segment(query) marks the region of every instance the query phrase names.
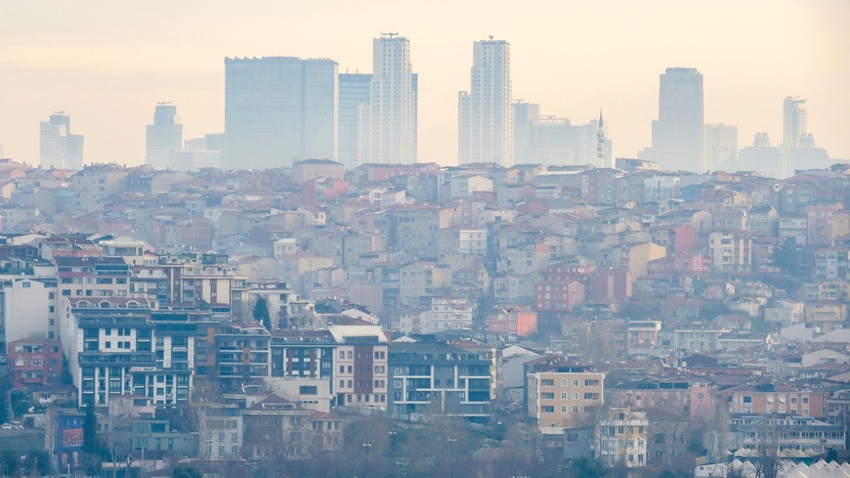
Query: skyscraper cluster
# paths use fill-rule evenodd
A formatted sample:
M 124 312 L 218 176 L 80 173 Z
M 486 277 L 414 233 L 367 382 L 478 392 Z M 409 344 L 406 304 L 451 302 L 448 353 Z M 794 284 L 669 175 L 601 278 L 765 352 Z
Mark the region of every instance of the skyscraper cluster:
M 340 160 L 351 167 L 364 162 L 412 163 L 416 160 L 417 92 L 416 76 L 412 71 L 409 40 L 396 34 L 386 34 L 373 40 L 373 74 L 339 74 L 337 63 L 327 59 L 303 59 L 290 57 L 230 58 L 225 59 L 225 138 L 224 155 L 226 163 L 251 168 L 271 168 L 291 165 L 295 161 L 306 159 L 323 159 Z
M 58 112 L 49 116 L 49 121 L 40 123 L 40 164 L 43 169 L 63 169 L 78 170 L 82 168 L 84 136 L 71 134 L 70 129 L 70 117 L 62 112 Z

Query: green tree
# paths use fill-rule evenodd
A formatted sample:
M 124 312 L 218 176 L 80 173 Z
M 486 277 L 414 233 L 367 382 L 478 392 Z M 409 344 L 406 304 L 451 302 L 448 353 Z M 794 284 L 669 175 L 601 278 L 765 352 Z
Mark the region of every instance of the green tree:
M 83 451 L 88 454 L 97 454 L 100 450 L 100 445 L 97 439 L 97 417 L 94 410 L 93 400 L 89 400 L 86 406 L 83 424 Z
M 271 330 L 270 316 L 267 299 L 263 297 L 259 297 L 256 301 L 252 312 L 252 316 L 257 322 L 261 322 L 267 330 Z
M 793 238 L 788 237 L 783 243 L 774 247 L 769 257 L 771 265 L 778 268 L 784 273 L 793 276 L 797 276 L 800 268 L 800 262 L 802 254 L 800 249 Z
M 606 476 L 608 472 L 607 468 L 600 462 L 590 457 L 585 456 L 573 460 L 570 469 L 573 477 L 592 478 L 600 478 Z
M 184 465 L 179 465 L 174 468 L 172 476 L 174 478 L 202 478 L 203 474 L 197 469 L 193 467 Z

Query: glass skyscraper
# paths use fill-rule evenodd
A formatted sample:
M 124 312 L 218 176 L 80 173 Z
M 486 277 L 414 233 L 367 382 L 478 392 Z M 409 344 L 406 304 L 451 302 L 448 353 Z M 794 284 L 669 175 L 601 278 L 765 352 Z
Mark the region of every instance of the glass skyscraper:
M 659 162 L 662 169 L 671 170 L 706 171 L 704 156 L 704 115 L 703 92 L 703 76 L 695 68 L 667 68 L 664 74 L 660 75 L 659 110 L 658 120 L 652 122 L 652 157 Z
M 294 161 L 305 159 L 337 159 L 338 67 L 336 62 L 326 59 L 302 59 L 291 57 L 265 57 L 261 58 L 225 58 L 225 124 L 224 167 L 261 169 L 291 166 Z

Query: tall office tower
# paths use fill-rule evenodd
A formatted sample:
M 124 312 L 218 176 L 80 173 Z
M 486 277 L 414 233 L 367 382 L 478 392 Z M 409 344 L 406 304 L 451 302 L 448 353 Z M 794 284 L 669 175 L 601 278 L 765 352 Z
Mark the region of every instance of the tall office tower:
M 527 152 L 531 149 L 532 143 L 532 133 L 533 129 L 532 122 L 540 117 L 540 104 L 528 103 L 518 100 L 512 104 L 514 120 L 514 138 L 513 142 L 514 148 L 514 161 L 518 163 L 524 163 L 528 161 Z
M 705 159 L 706 167 L 713 170 L 727 168 L 733 165 L 737 157 L 738 143 L 738 135 L 736 126 L 726 125 L 722 124 L 706 124 L 704 136 L 705 140 Z M 724 166 L 725 161 L 730 161 Z
M 704 161 L 704 127 L 703 76 L 695 68 L 667 68 L 664 74 L 660 75 L 659 118 L 652 123 L 652 154 L 655 160 L 659 161 L 661 168 L 668 170 L 704 171 L 706 169 Z
M 807 101 L 798 97 L 787 97 L 784 99 L 783 116 L 783 149 L 787 151 L 800 146 L 801 137 L 807 133 L 807 111 L 802 105 Z
M 70 133 L 70 117 L 61 112 L 49 116 L 49 122 L 40 122 L 40 163 L 42 168 L 51 169 L 55 168 L 60 169 L 78 170 L 82 169 L 83 144 L 84 139 L 83 135 L 74 135 Z
M 359 151 L 360 119 L 361 109 L 368 107 L 370 100 L 372 74 L 353 74 L 345 73 L 339 75 L 338 140 L 338 161 L 344 164 L 348 170 L 359 165 Z
M 288 166 L 299 159 L 337 159 L 338 74 L 336 62 L 326 59 L 302 59 L 291 57 L 266 57 L 262 58 L 225 58 L 225 118 L 224 167 L 252 168 L 261 169 Z
M 412 71 L 409 40 L 394 33 L 389 33 L 373 40 L 373 71 L 370 94 L 370 105 L 361 110 L 360 147 L 360 162 L 397 163 L 408 164 L 416 162 L 417 146 L 417 80 Z
M 156 104 L 153 125 L 146 125 L 146 164 L 150 165 L 157 169 L 165 169 L 169 166 L 168 159 L 171 151 L 178 151 L 182 149 L 182 124 L 177 122 L 176 111 L 176 106 L 163 102 Z
M 459 92 L 459 160 L 460 164 L 475 163 L 495 163 L 510 168 L 513 164 L 513 116 L 511 107 L 510 44 L 502 40 L 493 40 L 492 35 L 489 40 L 473 42 L 473 65 L 471 69 L 471 92 Z

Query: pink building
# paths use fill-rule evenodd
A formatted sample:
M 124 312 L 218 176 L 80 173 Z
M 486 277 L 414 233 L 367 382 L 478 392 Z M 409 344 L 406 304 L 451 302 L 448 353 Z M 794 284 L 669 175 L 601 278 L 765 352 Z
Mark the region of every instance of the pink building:
M 41 338 L 29 337 L 8 343 L 7 345 L 9 370 L 13 378 L 14 388 L 25 388 L 31 385 L 42 385 L 58 381 L 62 373 L 62 349 L 59 341 Z
M 585 287 L 580 283 L 576 281 L 540 281 L 535 286 L 534 309 L 539 312 L 568 312 L 577 305 L 585 302 Z
M 628 270 L 624 269 L 607 268 L 594 270 L 591 275 L 590 284 L 590 300 L 594 302 L 623 302 L 632 296 L 632 279 L 631 274 Z
M 532 310 L 525 308 L 516 306 L 514 307 L 505 307 L 499 314 L 489 314 L 485 319 L 488 332 L 499 334 L 516 335 L 521 337 L 525 337 L 537 331 L 537 313 Z

